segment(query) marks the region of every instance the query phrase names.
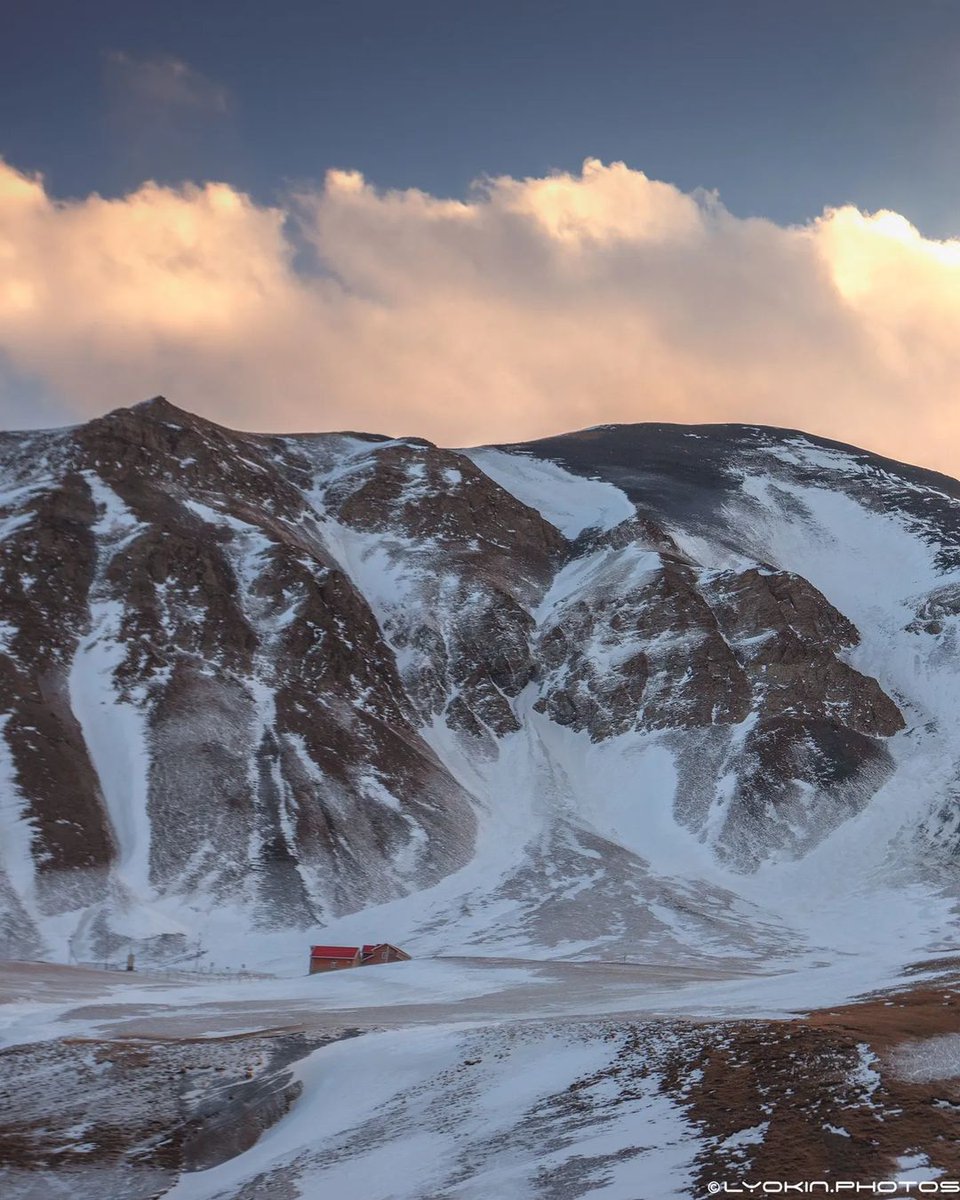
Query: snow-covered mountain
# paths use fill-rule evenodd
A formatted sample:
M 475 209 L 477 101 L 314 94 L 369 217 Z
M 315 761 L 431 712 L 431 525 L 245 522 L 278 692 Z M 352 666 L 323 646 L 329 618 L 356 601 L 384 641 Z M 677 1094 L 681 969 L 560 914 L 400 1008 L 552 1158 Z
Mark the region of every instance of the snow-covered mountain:
M 306 933 L 396 940 L 412 951 L 559 957 L 627 955 L 664 961 L 862 953 L 901 963 L 943 947 L 951 932 L 960 838 L 960 483 L 797 432 L 742 426 L 609 426 L 520 446 L 448 451 L 420 439 L 351 434 L 268 436 L 229 431 L 157 399 L 68 430 L 0 435 L 0 944 L 3 954 L 175 959 L 198 941 L 214 956 L 274 963 L 302 953 Z

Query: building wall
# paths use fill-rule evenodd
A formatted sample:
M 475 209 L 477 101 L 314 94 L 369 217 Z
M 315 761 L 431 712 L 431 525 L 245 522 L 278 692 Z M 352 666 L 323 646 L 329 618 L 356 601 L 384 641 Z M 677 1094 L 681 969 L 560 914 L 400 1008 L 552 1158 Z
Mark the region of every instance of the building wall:
M 336 969 L 348 968 L 360 965 L 358 958 L 328 959 L 312 958 L 311 956 L 309 973 L 314 974 Z
M 362 965 L 377 965 L 386 962 L 404 961 L 409 960 L 410 956 L 394 947 L 387 945 L 377 947 L 371 956 L 362 960 Z

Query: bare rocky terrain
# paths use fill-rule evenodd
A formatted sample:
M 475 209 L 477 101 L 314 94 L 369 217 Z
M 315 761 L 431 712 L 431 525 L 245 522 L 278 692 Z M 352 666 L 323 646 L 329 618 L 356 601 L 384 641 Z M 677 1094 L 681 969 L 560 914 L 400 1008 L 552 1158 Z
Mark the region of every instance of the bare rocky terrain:
M 760 1172 L 882 1179 L 890 1171 L 956 1175 L 955 953 L 960 833 L 960 483 L 795 431 L 739 426 L 610 426 L 525 445 L 455 450 L 363 433 L 272 435 L 229 431 L 158 398 L 71 429 L 0 435 L 0 954 L 0 1165 L 12 1195 L 214 1200 L 333 1195 L 342 1200 L 701 1196 L 710 1181 Z M 333 980 L 300 979 L 310 941 L 350 944 L 378 938 L 404 946 L 413 962 Z M 134 978 L 37 962 L 121 964 L 134 954 Z M 386 1165 L 399 1154 L 414 1163 L 400 1187 Z M 216 968 L 222 975 L 177 981 L 169 972 Z
M 806 520 L 797 489 L 810 483 L 787 434 L 727 427 L 708 433 L 645 426 L 596 431 L 532 446 L 466 453 L 365 435 L 265 436 L 227 431 L 158 399 L 66 431 L 0 436 L 0 611 L 5 807 L 11 852 L 0 866 L 4 948 L 9 955 L 68 949 L 79 960 L 136 952 L 162 962 L 187 949 L 206 911 L 234 908 L 248 928 L 307 927 L 433 885 L 472 861 L 493 760 L 504 761 L 504 742 L 565 729 L 626 756 L 658 744 L 682 783 L 670 802 L 682 824 L 739 872 L 773 857 L 801 855 L 866 805 L 896 770 L 889 741 L 914 721 L 896 684 L 860 666 L 863 630 L 788 558 L 754 542 L 761 482 L 781 526 Z M 947 483 L 901 467 L 902 517 L 948 577 L 958 525 Z M 555 860 L 578 844 L 566 875 L 584 877 L 593 854 L 607 861 L 613 889 L 650 889 L 644 865 L 616 844 L 591 849 L 589 822 L 570 820 L 551 800 Z M 858 452 L 836 460 L 826 486 L 875 512 L 891 506 L 888 469 Z M 953 632 L 946 581 L 918 602 L 903 642 L 948 644 Z M 561 788 L 575 744 L 538 753 Z M 572 940 L 568 920 L 552 912 L 553 942 Z M 666 907 L 690 909 L 689 897 L 665 895 Z M 558 488 L 573 511 L 553 512 Z M 745 515 L 730 519 L 738 495 Z

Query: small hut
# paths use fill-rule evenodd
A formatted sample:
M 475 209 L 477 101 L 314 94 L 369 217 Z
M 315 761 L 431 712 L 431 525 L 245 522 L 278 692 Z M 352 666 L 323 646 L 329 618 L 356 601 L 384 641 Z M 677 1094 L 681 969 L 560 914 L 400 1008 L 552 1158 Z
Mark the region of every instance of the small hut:
M 331 970 L 409 960 L 411 956 L 392 944 L 385 943 L 357 946 L 312 946 L 310 950 L 309 973 L 312 974 Z

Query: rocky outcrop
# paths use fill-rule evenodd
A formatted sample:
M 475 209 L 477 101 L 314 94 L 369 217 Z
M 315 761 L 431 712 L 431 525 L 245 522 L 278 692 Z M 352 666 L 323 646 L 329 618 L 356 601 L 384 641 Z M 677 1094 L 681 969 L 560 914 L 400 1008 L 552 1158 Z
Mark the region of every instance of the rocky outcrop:
M 749 710 L 749 687 L 742 668 L 718 628 L 716 618 L 698 588 L 696 573 L 684 564 L 662 559 L 643 583 L 621 595 L 604 590 L 569 606 L 560 621 L 549 628 L 542 641 L 543 665 L 552 672 L 537 707 L 559 723 L 588 731 L 594 741 L 638 729 L 691 728 L 741 722 Z
M 568 542 L 542 516 L 489 479 L 469 458 L 416 439 L 376 446 L 341 470 L 321 493 L 325 512 L 346 531 L 379 539 L 397 577 L 396 593 L 381 604 L 385 632 L 402 665 L 403 680 L 422 720 L 441 716 L 453 730 L 478 738 L 503 736 L 520 728 L 511 703 L 534 677 L 536 669 L 532 647 L 534 623 L 529 611 L 568 552 Z M 368 554 L 370 541 L 360 543 Z
M 4 731 L 39 873 L 55 877 L 58 893 L 40 901 L 44 906 L 77 906 L 68 879 L 91 881 L 91 869 L 121 866 L 121 885 L 142 895 L 204 892 L 211 902 L 243 904 L 269 924 L 310 922 L 439 878 L 467 859 L 474 817 L 469 799 L 422 740 L 390 650 L 365 599 L 329 557 L 316 530 L 316 513 L 278 467 L 268 440 L 234 435 L 159 401 L 106 417 L 56 440 L 58 479 L 12 513 L 13 532 L 3 541 L 3 627 L 8 633 L 0 666 L 11 711 Z M 111 890 L 101 874 L 83 898 L 103 899 Z
M 95 773 L 69 699 L 69 672 L 78 641 L 86 625 L 88 597 L 94 575 L 97 550 L 93 533 L 95 506 L 84 475 L 64 460 L 62 439 L 52 437 L 47 456 L 35 458 L 30 454 L 31 438 L 9 436 L 3 448 L 3 466 L 16 485 L 6 492 L 0 515 L 0 690 L 6 715 L 3 729 L 19 792 L 27 799 L 33 839 L 33 859 L 39 876 L 56 871 L 63 886 L 69 874 L 77 882 L 111 863 L 115 848 Z
M 752 711 L 764 718 L 782 716 L 831 720 L 870 736 L 889 737 L 903 727 L 903 717 L 875 680 L 858 673 L 839 656 L 859 641 L 857 630 L 811 584 L 793 575 L 755 567 L 743 572 L 707 573 L 672 557 L 662 556 L 641 585 L 619 594 L 606 588 L 567 606 L 561 619 L 549 627 L 539 646 L 549 682 L 536 707 L 560 723 L 587 730 L 595 740 L 634 729 L 691 728 L 739 723 Z
M 861 641 L 856 628 L 807 581 L 791 573 L 753 568 L 744 572 L 725 573 L 711 580 L 707 591 L 720 628 L 751 680 L 755 708 L 764 719 L 786 716 L 802 720 L 826 720 L 868 736 L 889 737 L 904 727 L 904 720 L 895 703 L 882 690 L 876 680 L 862 675 L 843 660 L 841 654 Z

